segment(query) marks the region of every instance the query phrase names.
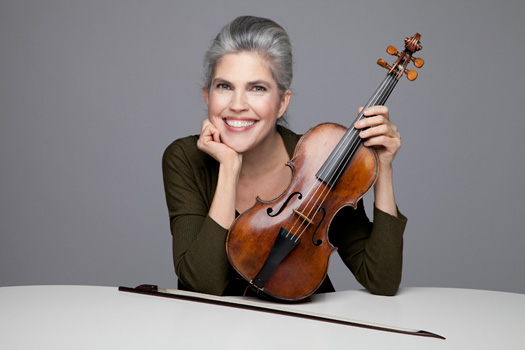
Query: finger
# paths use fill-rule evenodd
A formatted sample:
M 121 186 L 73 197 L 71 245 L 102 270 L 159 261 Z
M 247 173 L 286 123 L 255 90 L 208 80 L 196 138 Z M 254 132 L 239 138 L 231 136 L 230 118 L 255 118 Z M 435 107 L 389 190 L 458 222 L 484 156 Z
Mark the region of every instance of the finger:
M 201 127 L 201 131 L 206 129 L 209 125 L 213 125 L 208 118 L 207 118 L 203 120 Z
M 363 107 L 359 107 L 359 114 L 362 111 L 364 118 L 354 124 L 355 128 L 360 129 L 368 127 L 371 127 L 387 123 L 389 123 L 389 112 L 387 106 L 372 106 L 363 111 Z
M 209 120 L 210 119 L 207 119 L 202 122 L 201 134 L 200 136 L 205 138 L 210 139 L 216 142 L 220 142 L 220 138 L 218 130 L 215 127 Z
M 383 135 L 394 138 L 400 138 L 400 133 L 398 132 L 396 127 L 391 124 L 381 124 L 379 125 L 370 127 L 364 130 L 360 131 L 359 136 L 364 139 L 367 138 Z
M 201 126 L 200 137 L 202 137 L 208 134 L 208 128 L 209 122 L 206 120 L 204 120 Z
M 212 131 L 213 140 L 218 143 L 222 143 L 221 140 L 219 131 L 215 128 L 213 128 Z
M 377 136 L 367 139 L 364 143 L 365 146 L 372 147 L 383 147 L 388 152 L 392 154 L 396 154 L 401 147 L 401 138 L 396 138 L 388 137 L 384 135 L 380 135 L 382 136 Z
M 392 125 L 389 120 L 382 115 L 376 115 L 365 118 L 364 118 L 355 123 L 355 128 L 359 129 L 375 127 L 382 125 L 386 125 L 389 127 Z
M 208 147 L 209 149 L 209 144 L 214 142 L 214 137 L 209 125 L 203 122 L 201 133 L 197 142 L 197 145 L 199 149 L 205 151 Z
M 378 125 L 376 126 L 372 126 L 363 130 L 359 132 L 359 136 L 363 139 L 374 137 L 376 137 L 382 135 L 388 134 L 389 131 L 387 126 L 385 125 Z
M 387 107 L 386 106 L 382 106 L 376 105 L 377 106 L 372 106 L 366 109 L 363 113 L 363 115 L 368 116 L 366 117 L 377 115 L 381 115 L 385 117 L 387 119 L 389 119 L 389 111 Z

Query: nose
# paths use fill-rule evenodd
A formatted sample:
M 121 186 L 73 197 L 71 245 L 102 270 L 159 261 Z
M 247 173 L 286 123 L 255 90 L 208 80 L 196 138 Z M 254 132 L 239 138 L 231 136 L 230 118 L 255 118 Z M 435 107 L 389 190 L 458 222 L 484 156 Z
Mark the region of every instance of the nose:
M 246 92 L 244 91 L 240 91 L 240 89 L 238 89 L 234 91 L 229 107 L 234 111 L 242 111 L 247 109 L 247 99 Z

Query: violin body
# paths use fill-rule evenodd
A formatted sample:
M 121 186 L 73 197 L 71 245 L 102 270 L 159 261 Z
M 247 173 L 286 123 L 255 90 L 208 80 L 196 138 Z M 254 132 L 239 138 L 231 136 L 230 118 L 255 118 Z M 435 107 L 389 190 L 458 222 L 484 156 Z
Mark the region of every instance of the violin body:
M 373 149 L 360 145 L 339 179 L 333 188 L 328 188 L 327 184 L 316 177 L 316 173 L 347 131 L 346 127 L 331 123 L 324 123 L 311 128 L 300 140 L 296 147 L 293 158 L 286 164 L 292 168 L 292 179 L 287 189 L 277 198 L 271 201 L 264 201 L 258 198 L 254 206 L 241 214 L 231 226 L 226 243 L 227 252 L 231 264 L 243 278 L 252 283 L 261 270 L 284 227 L 288 232 L 301 240 L 273 271 L 260 290 L 273 297 L 289 301 L 299 300 L 312 295 L 322 283 L 327 275 L 330 256 L 336 249 L 328 239 L 329 226 L 336 213 L 345 206 L 357 207 L 357 203 L 372 187 L 377 177 L 377 155 Z M 316 194 L 321 196 L 323 204 L 319 206 L 319 200 L 311 200 Z

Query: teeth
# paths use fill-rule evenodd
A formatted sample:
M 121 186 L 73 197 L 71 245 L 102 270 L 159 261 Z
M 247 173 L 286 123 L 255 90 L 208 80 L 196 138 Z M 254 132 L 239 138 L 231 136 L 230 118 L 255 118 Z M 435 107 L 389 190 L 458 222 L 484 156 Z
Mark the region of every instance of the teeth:
M 233 120 L 227 120 L 229 119 L 225 120 L 226 124 L 229 126 L 237 128 L 248 127 L 254 124 L 255 122 L 256 121 L 251 121 Z

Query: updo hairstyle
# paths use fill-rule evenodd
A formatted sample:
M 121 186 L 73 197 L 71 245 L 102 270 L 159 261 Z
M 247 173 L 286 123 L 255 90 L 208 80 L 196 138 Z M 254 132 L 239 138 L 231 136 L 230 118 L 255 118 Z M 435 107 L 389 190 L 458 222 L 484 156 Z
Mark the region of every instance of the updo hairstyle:
M 228 24 L 223 27 L 212 43 L 204 58 L 204 84 L 207 89 L 210 87 L 215 71 L 217 65 L 224 56 L 231 53 L 250 52 L 255 52 L 266 60 L 279 89 L 279 95 L 282 96 L 286 90 L 290 89 L 293 73 L 292 47 L 288 36 L 285 30 L 279 25 L 273 21 L 265 18 L 250 16 L 242 16 L 236 18 Z

